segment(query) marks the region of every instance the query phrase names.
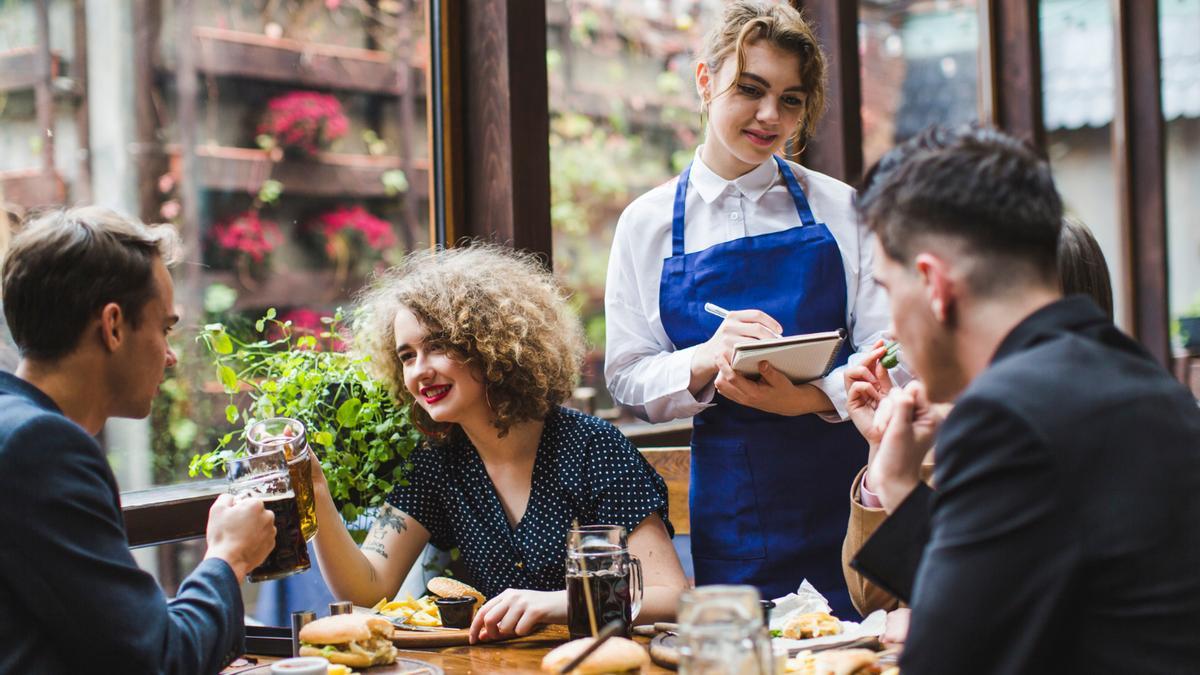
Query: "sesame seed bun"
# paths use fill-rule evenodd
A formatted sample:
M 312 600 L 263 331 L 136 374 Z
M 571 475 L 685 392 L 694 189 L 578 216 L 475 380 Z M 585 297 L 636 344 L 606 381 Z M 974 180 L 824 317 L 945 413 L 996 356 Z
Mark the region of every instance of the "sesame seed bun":
M 609 639 L 571 672 L 580 675 L 595 675 L 603 673 L 615 673 L 638 672 L 649 663 L 649 657 L 645 649 L 632 640 L 620 637 L 614 637 Z M 543 658 L 541 668 L 544 672 L 557 672 L 573 660 L 594 642 L 594 638 L 589 637 L 568 642 L 554 649 Z
M 475 611 L 487 600 L 480 592 L 469 585 L 457 580 L 445 577 L 435 577 L 428 582 L 427 587 L 430 592 L 442 598 L 461 597 L 470 597 L 475 598 Z

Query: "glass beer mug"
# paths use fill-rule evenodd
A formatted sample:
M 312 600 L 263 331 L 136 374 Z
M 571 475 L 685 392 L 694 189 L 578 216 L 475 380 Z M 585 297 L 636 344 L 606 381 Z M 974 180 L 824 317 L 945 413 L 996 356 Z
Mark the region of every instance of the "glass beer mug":
M 687 590 L 681 596 L 679 614 L 679 673 L 687 675 L 768 675 L 773 672 L 773 657 L 770 638 L 763 623 L 759 592 L 753 586 L 733 585 L 711 585 Z
M 282 450 L 287 458 L 288 468 L 300 513 L 301 528 L 305 541 L 310 540 L 317 533 L 317 525 L 309 447 L 307 443 L 305 426 L 299 421 L 291 418 L 277 417 L 263 420 L 251 424 L 246 431 L 247 446 L 251 454 Z
M 624 624 L 623 633 L 628 636 L 641 607 L 643 592 L 643 578 L 640 560 L 628 552 L 625 527 L 611 525 L 589 525 L 570 529 L 567 537 L 566 582 L 568 594 L 568 625 L 571 639 L 590 636 L 613 620 L 619 620 Z M 593 609 L 589 617 L 589 606 Z
M 264 562 L 249 573 L 249 580 L 255 582 L 282 578 L 311 568 L 307 546 L 301 530 L 301 519 L 284 452 L 276 450 L 228 460 L 226 464 L 229 482 L 229 492 L 236 498 L 256 498 L 264 500 L 264 506 L 274 514 L 276 530 L 275 546 Z

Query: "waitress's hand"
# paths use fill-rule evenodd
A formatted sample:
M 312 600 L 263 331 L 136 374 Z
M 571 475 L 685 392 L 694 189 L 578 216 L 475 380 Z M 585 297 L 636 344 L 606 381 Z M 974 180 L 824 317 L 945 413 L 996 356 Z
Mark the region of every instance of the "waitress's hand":
M 758 310 L 740 310 L 730 312 L 709 340 L 699 345 L 693 355 L 691 366 L 692 376 L 689 390 L 695 395 L 718 374 L 721 360 L 731 361 L 733 354 L 733 346 L 738 343 L 747 341 L 773 338 L 782 332 L 782 327 L 777 321 L 767 314 Z
M 911 612 L 909 608 L 900 608 L 887 613 L 885 621 L 885 626 L 883 634 L 879 638 L 882 643 L 890 645 L 903 644 L 906 640 Z
M 786 415 L 806 414 L 815 410 L 806 405 L 804 393 L 801 388 L 796 386 L 784 375 L 765 361 L 759 363 L 760 380 L 752 380 L 734 370 L 728 357 L 722 356 L 719 362 L 719 371 L 715 381 L 715 387 L 722 396 L 736 403 L 775 414 Z M 811 387 L 804 387 L 816 391 L 829 403 L 823 393 Z
M 508 589 L 489 600 L 476 612 L 470 628 L 469 640 L 471 644 L 481 641 L 492 640 L 514 635 L 528 635 L 540 624 L 567 622 L 567 591 L 539 591 L 519 589 Z

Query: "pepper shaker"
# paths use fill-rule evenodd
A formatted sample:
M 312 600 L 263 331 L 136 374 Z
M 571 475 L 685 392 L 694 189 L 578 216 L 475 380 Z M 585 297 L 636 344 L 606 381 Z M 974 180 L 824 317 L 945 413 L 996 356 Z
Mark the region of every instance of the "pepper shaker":
M 316 614 L 312 611 L 295 611 L 291 613 L 292 643 L 292 657 L 299 657 L 300 645 L 299 633 L 304 626 L 316 619 Z
M 352 601 L 336 601 L 329 604 L 329 614 L 332 616 L 343 614 L 352 614 L 354 606 Z

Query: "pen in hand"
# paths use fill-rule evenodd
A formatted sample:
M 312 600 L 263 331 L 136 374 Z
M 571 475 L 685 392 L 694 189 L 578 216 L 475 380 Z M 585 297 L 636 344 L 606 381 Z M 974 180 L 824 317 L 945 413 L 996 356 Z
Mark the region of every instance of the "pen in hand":
M 712 303 L 704 303 L 704 310 L 707 312 L 723 319 L 727 317 L 729 313 L 729 311 Z M 775 338 L 779 338 L 783 336 L 767 328 L 769 334 Z

